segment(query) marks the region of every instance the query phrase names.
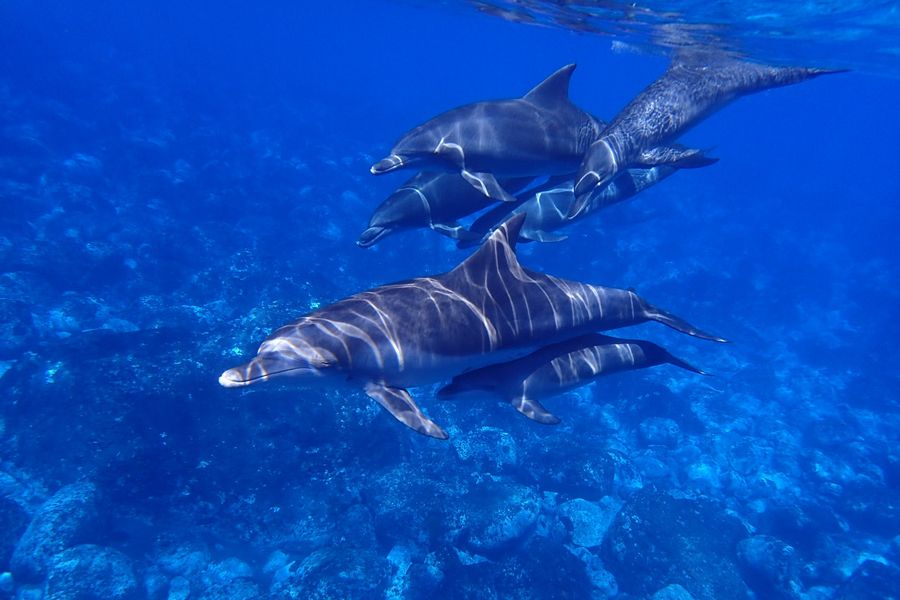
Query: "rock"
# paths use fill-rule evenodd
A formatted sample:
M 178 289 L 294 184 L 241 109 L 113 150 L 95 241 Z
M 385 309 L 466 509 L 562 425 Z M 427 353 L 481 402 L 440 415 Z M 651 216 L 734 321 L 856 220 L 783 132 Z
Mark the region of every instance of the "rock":
M 5 497 L 0 496 L 0 572 L 5 571 L 9 568 L 9 563 L 17 542 L 25 530 L 29 521 L 29 517 L 19 504 Z
M 796 550 L 775 537 L 760 535 L 745 539 L 739 542 L 737 549 L 738 562 L 746 582 L 761 598 L 797 598 L 801 587 L 799 581 L 799 567 Z
M 84 482 L 69 485 L 62 488 L 40 507 L 17 544 L 10 562 L 11 570 L 17 579 L 26 582 L 37 582 L 42 578 L 52 557 L 66 549 L 91 540 L 98 516 L 96 501 L 96 490 L 93 484 Z
M 369 550 L 355 549 L 350 550 L 333 547 L 325 549 L 317 550 L 302 560 L 295 563 L 288 569 L 287 576 L 273 583 L 270 598 L 279 599 L 330 600 L 336 598 L 383 598 L 390 579 L 391 569 L 389 562 L 384 558 Z
M 673 584 L 661 589 L 652 595 L 651 600 L 694 600 L 692 595 L 680 585 L 676 584 Z
M 249 579 L 253 577 L 253 571 L 248 564 L 236 558 L 226 558 L 226 559 L 209 564 L 201 576 L 200 580 L 204 588 L 225 585 L 236 579 Z
M 478 471 L 498 474 L 515 467 L 517 463 L 517 450 L 515 441 L 509 433 L 494 427 L 484 426 L 479 429 L 451 437 L 451 442 L 457 455 L 462 462 L 474 465 Z
M 833 600 L 897 600 L 900 596 L 900 589 L 897 584 L 900 580 L 900 568 L 893 565 L 888 565 L 872 560 L 867 560 L 858 567 L 849 579 L 839 589 Z
M 68 549 L 56 555 L 48 567 L 46 594 L 46 600 L 131 600 L 139 597 L 137 584 L 130 560 L 123 554 L 116 550 L 93 545 L 80 545 Z
M 537 522 L 541 504 L 540 498 L 533 489 L 519 484 L 485 481 L 469 491 L 460 507 L 463 515 L 467 515 L 464 538 L 466 546 L 475 553 L 485 555 L 494 555 L 502 552 L 525 539 Z
M 15 589 L 15 582 L 13 577 L 11 573 L 7 572 L 2 572 L 0 575 L 0 596 L 11 596 Z
M 677 445 L 680 435 L 680 429 L 677 423 L 673 419 L 658 417 L 651 417 L 641 422 L 639 429 L 641 441 L 648 446 L 657 445 L 673 448 Z
M 576 499 L 559 506 L 559 513 L 570 524 L 572 544 L 588 548 L 600 546 L 607 531 L 621 505 L 621 504 L 611 497 L 607 496 L 597 504 L 581 499 Z
M 557 436 L 546 440 L 539 445 L 529 448 L 528 459 L 522 462 L 520 469 L 530 476 L 529 480 L 543 490 L 558 493 L 566 499 L 581 498 L 593 501 L 614 493 L 614 483 L 617 471 L 617 461 L 611 454 L 599 449 L 568 443 Z
M 585 548 L 581 547 L 570 546 L 566 548 L 584 563 L 586 572 L 592 587 L 596 593 L 591 596 L 596 596 L 599 594 L 601 598 L 610 598 L 618 595 L 618 587 L 615 578 L 610 572 L 606 570 L 600 558 Z
M 190 596 L 191 592 L 191 588 L 189 580 L 186 577 L 178 576 L 172 579 L 169 584 L 169 590 L 167 600 L 187 600 Z
M 741 578 L 733 557 L 737 542 L 746 536 L 746 531 L 736 519 L 727 516 L 711 502 L 696 500 L 677 500 L 651 487 L 635 493 L 620 510 L 606 536 L 601 555 L 605 565 L 615 577 L 621 591 L 645 597 L 666 586 L 677 583 L 699 600 L 710 600 L 720 598 L 744 598 L 750 593 Z
M 263 598 L 258 585 L 250 579 L 241 577 L 232 580 L 226 583 L 214 584 L 204 590 L 200 596 L 200 600 L 254 600 Z
M 465 565 L 457 561 L 448 561 L 445 567 L 445 576 L 430 598 L 470 599 L 474 600 L 548 598 L 566 598 L 572 600 L 593 598 L 592 586 L 586 572 L 584 563 L 568 551 L 563 545 L 541 538 L 534 538 L 518 551 L 505 554 L 494 561 Z M 411 598 L 425 598 L 411 589 Z
M 207 568 L 212 559 L 208 549 L 202 544 L 195 544 L 185 543 L 157 557 L 157 563 L 161 571 L 172 577 L 182 576 L 190 579 L 196 576 Z

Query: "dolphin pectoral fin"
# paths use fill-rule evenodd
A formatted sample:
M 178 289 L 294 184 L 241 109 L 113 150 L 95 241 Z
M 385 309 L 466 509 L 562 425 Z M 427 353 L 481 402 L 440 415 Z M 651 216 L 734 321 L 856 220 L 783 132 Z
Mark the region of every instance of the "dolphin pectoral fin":
M 566 221 L 570 221 L 580 217 L 582 213 L 586 213 L 590 204 L 593 190 L 576 197 L 570 206 L 565 216 Z
M 563 241 L 569 238 L 567 235 L 557 234 L 539 230 L 534 230 L 536 231 L 523 232 L 519 235 L 522 237 L 529 240 L 550 243 Z
M 488 198 L 505 202 L 515 202 L 516 198 L 510 194 L 503 188 L 492 174 L 473 172 L 463 169 L 461 172 L 462 177 L 476 189 Z
M 638 162 L 643 166 L 650 166 L 667 165 L 679 168 L 701 168 L 718 162 L 717 158 L 706 157 L 702 150 L 682 147 L 680 146 L 661 146 L 642 151 Z
M 447 439 L 448 435 L 443 429 L 426 417 L 415 403 L 406 389 L 390 387 L 370 381 L 365 387 L 366 394 L 377 402 L 389 412 L 399 421 L 408 427 L 421 434 L 438 439 Z
M 431 223 L 431 229 L 454 240 L 460 240 L 468 232 L 462 225 L 455 221 L 447 223 Z
M 530 419 L 543 424 L 558 424 L 560 419 L 545 409 L 537 400 L 529 399 L 524 396 L 520 396 L 512 399 L 510 402 L 516 410 Z

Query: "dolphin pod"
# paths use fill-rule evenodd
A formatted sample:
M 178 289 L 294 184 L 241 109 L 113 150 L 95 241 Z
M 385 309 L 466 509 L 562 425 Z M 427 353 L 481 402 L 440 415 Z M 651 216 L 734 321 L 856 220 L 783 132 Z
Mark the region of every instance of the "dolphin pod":
M 391 284 L 365 291 L 317 310 L 277 330 L 260 345 L 257 356 L 245 364 L 225 371 L 218 380 L 225 387 L 244 386 L 278 377 L 293 376 L 312 382 L 348 383 L 362 389 L 403 424 L 424 435 L 444 440 L 448 435 L 419 409 L 406 388 L 434 383 L 474 369 L 521 357 L 545 345 L 592 332 L 657 321 L 691 336 L 719 342 L 726 340 L 702 331 L 678 317 L 653 306 L 632 291 L 574 282 L 529 270 L 519 264 L 514 249 L 525 215 L 520 213 L 499 227 L 477 251 L 448 273 Z
M 559 422 L 540 401 L 612 373 L 668 363 L 703 374 L 650 341 L 614 339 L 597 333 L 653 320 L 701 340 L 724 341 L 645 301 L 633 291 L 570 281 L 527 269 L 517 259 L 515 247 L 520 240 L 555 241 L 566 239 L 555 231 L 605 207 L 626 200 L 683 168 L 705 167 L 717 161 L 700 150 L 679 146 L 676 139 L 686 130 L 739 96 L 833 72 L 819 69 L 771 67 L 707 53 L 681 51 L 661 78 L 646 88 L 607 124 L 570 102 L 568 90 L 574 64 L 559 69 L 521 98 L 474 103 L 450 110 L 407 132 L 394 146 L 388 156 L 370 167 L 373 175 L 409 168 L 422 169 L 378 207 L 356 244 L 366 248 L 404 229 L 429 228 L 457 240 L 459 247 L 481 242 L 480 248 L 449 272 L 376 287 L 316 310 L 272 332 L 249 362 L 222 372 L 218 382 L 229 389 L 289 376 L 303 382 L 362 389 L 402 424 L 426 436 L 445 440 L 448 434 L 419 408 L 406 388 L 449 381 L 439 392 L 441 399 L 471 394 L 500 397 L 531 419 L 544 423 Z M 459 220 L 477 214 L 468 226 Z

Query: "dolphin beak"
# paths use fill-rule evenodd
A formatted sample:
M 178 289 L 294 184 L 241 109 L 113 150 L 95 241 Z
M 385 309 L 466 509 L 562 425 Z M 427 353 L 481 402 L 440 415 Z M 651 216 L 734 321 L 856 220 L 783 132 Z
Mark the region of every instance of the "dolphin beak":
M 218 380 L 220 385 L 227 388 L 240 387 L 249 385 L 252 381 L 245 378 L 244 373 L 248 370 L 245 368 L 238 367 L 227 370 L 221 374 Z
M 364 248 L 369 248 L 389 233 L 389 229 L 384 227 L 374 226 L 368 228 L 362 233 L 357 241 L 357 246 Z
M 404 159 L 398 155 L 392 154 L 371 166 L 370 172 L 375 175 L 383 174 L 403 167 L 405 163 Z

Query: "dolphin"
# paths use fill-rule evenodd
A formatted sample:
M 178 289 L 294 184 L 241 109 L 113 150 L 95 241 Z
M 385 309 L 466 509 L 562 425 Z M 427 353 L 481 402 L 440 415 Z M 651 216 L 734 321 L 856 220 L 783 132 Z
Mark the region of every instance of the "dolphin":
M 370 247 L 388 235 L 407 229 L 429 228 L 457 240 L 463 228 L 456 220 L 484 209 L 496 202 L 474 189 L 459 173 L 420 172 L 403 184 L 376 208 L 369 222 L 369 226 L 360 236 L 357 243 L 360 247 Z M 514 190 L 528 183 L 528 179 L 504 180 L 504 185 Z
M 486 367 L 456 376 L 451 383 L 439 390 L 437 394 L 440 399 L 451 399 L 464 395 L 474 394 L 495 396 L 511 404 L 526 417 L 545 424 L 557 424 L 560 420 L 544 408 L 539 401 L 594 382 L 601 377 L 614 373 L 646 368 L 668 363 L 696 373 L 706 375 L 703 371 L 676 357 L 660 346 L 649 341 L 616 338 L 598 334 L 588 334 L 559 343 L 549 345 L 519 359 Z
M 710 52 L 684 52 L 676 56 L 664 74 L 641 92 L 614 118 L 587 151 L 576 175 L 574 191 L 577 199 L 571 210 L 573 215 L 584 209 L 589 201 L 589 192 L 610 182 L 617 172 L 627 168 L 654 166 L 664 164 L 685 168 L 696 166 L 697 152 L 670 146 L 660 147 L 673 141 L 693 126 L 739 97 L 771 88 L 793 84 L 836 71 L 811 68 L 769 66 L 740 60 Z
M 447 434 L 418 408 L 406 388 L 445 380 L 463 372 L 526 355 L 540 347 L 594 331 L 617 328 L 654 320 L 692 336 L 719 342 L 726 340 L 699 330 L 682 319 L 653 306 L 632 291 L 573 282 L 525 269 L 517 260 L 514 247 L 525 216 L 517 215 L 498 228 L 477 251 L 448 273 L 404 281 L 371 289 L 314 311 L 278 329 L 261 344 L 253 360 L 223 372 L 218 381 L 224 387 L 245 386 L 277 377 L 292 376 L 323 383 L 347 383 L 363 390 L 402 423 L 424 435 L 446 440 Z
M 609 185 L 591 194 L 588 206 L 572 218 L 568 216 L 575 199 L 572 180 L 551 188 L 538 191 L 523 202 L 517 205 L 501 204 L 483 214 L 466 229 L 455 232 L 459 247 L 466 247 L 480 241 L 502 221 L 512 215 L 523 213 L 527 216 L 520 232 L 520 239 L 530 241 L 555 242 L 567 239 L 566 235 L 554 233 L 558 229 L 568 226 L 611 205 L 624 201 L 673 174 L 677 169 L 666 164 L 645 169 L 629 169 L 617 175 Z
M 390 155 L 373 165 L 370 170 L 377 175 L 403 168 L 456 172 L 486 197 L 501 201 L 514 201 L 514 197 L 497 181 L 497 177 L 541 176 L 574 173 L 592 141 L 599 135 L 605 124 L 573 104 L 569 98 L 569 82 L 576 65 L 570 63 L 552 74 L 521 98 L 479 102 L 459 107 L 437 116 L 407 132 L 394 146 Z

